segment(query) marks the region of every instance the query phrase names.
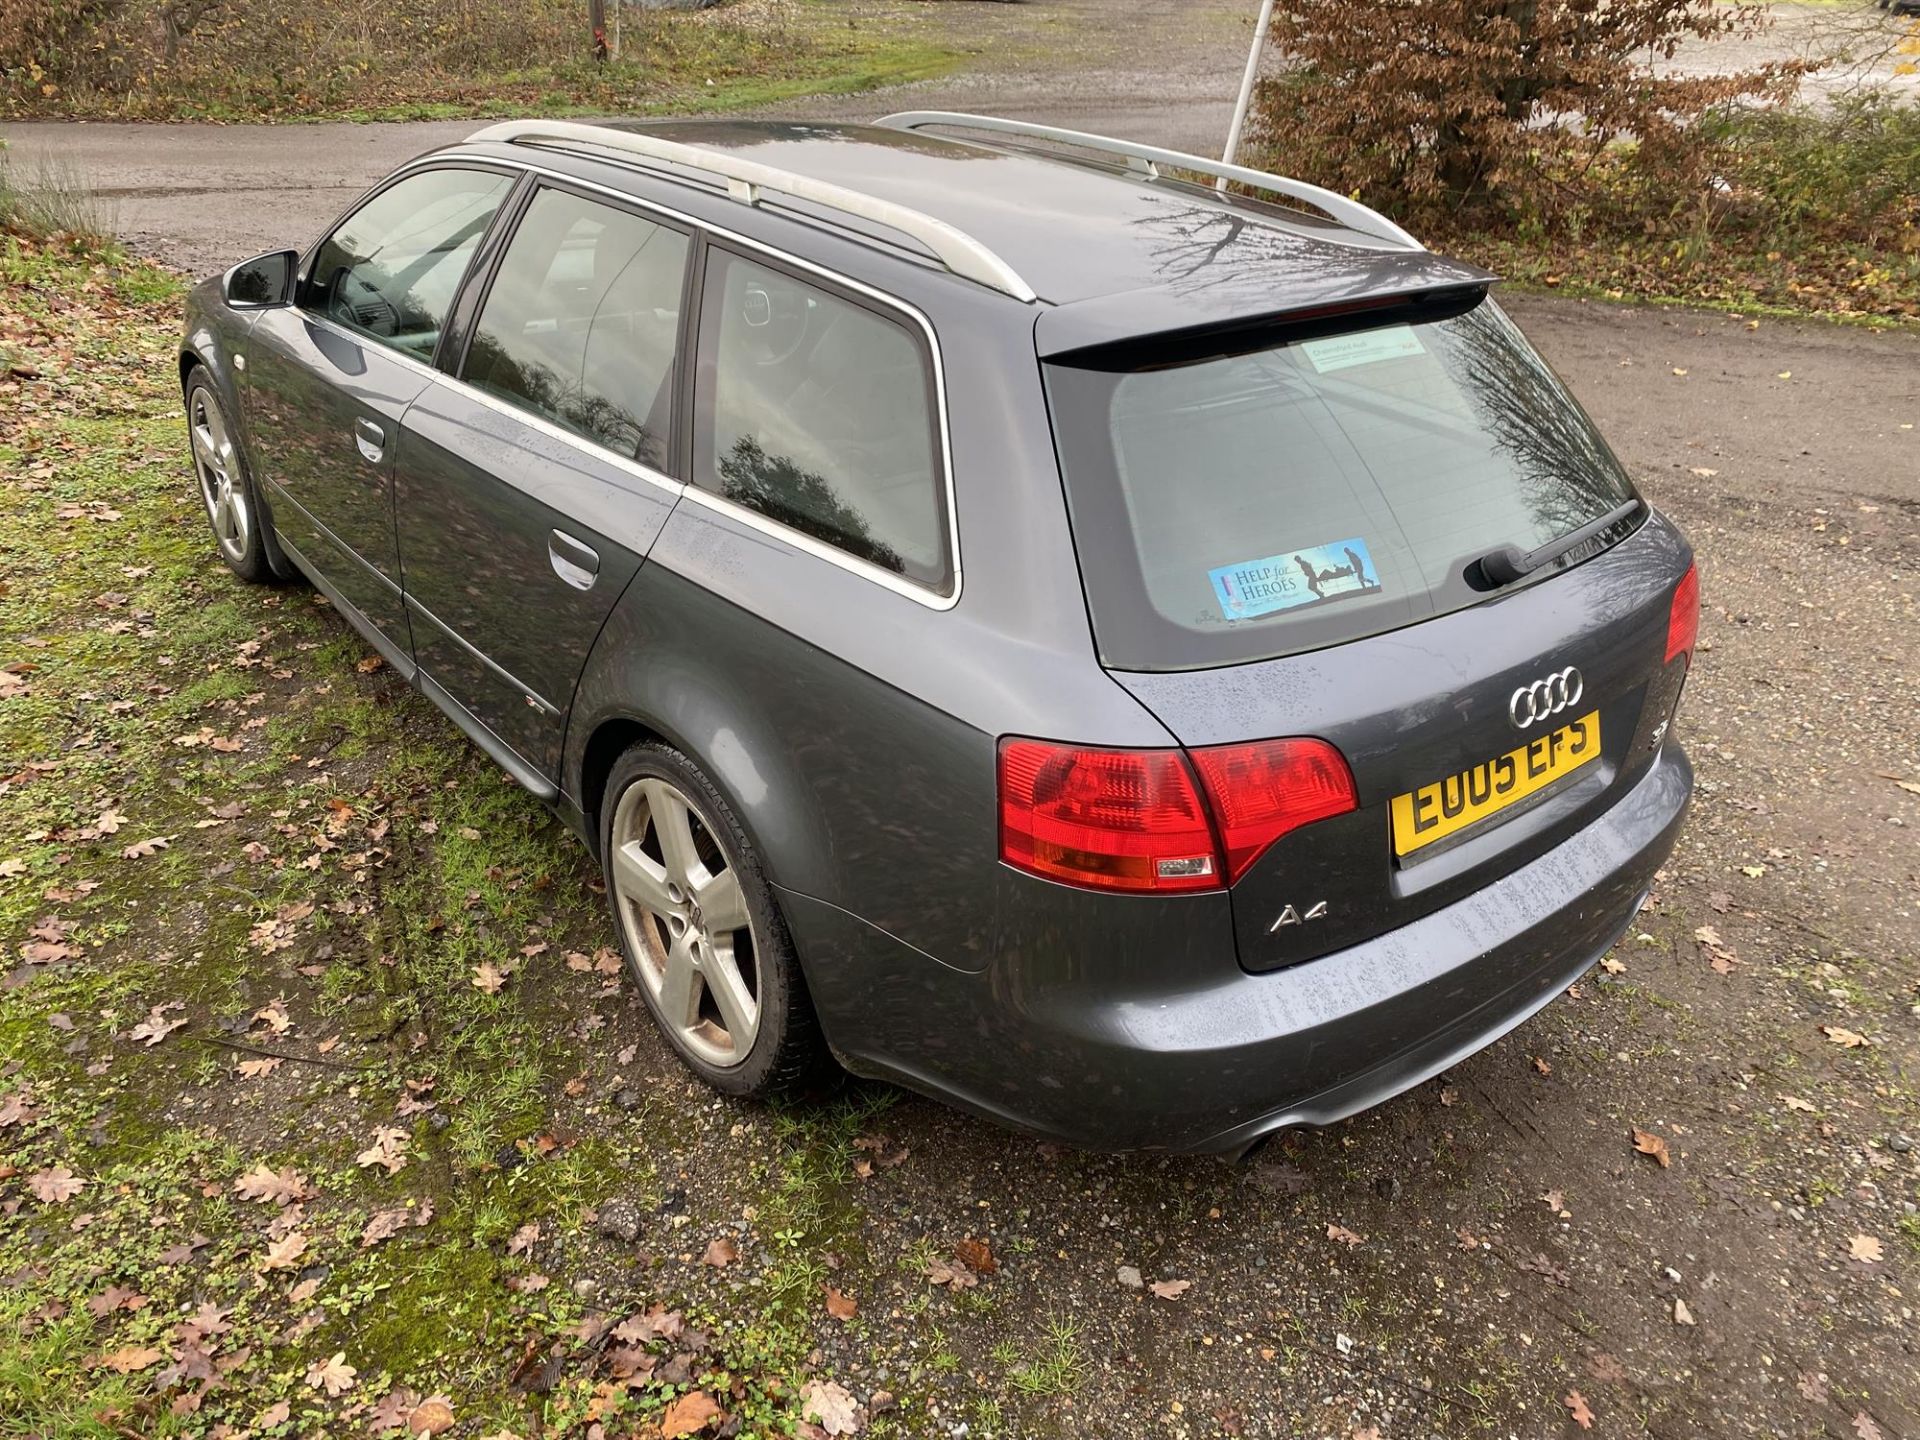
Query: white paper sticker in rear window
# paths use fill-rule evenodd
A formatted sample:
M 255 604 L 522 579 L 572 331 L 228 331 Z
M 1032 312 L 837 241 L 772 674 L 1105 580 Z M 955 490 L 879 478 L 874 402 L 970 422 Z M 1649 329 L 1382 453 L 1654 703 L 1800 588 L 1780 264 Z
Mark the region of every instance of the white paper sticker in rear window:
M 1304 342 L 1300 347 L 1317 371 L 1324 374 L 1357 365 L 1424 354 L 1424 349 L 1410 326 L 1398 325 L 1320 340 Z

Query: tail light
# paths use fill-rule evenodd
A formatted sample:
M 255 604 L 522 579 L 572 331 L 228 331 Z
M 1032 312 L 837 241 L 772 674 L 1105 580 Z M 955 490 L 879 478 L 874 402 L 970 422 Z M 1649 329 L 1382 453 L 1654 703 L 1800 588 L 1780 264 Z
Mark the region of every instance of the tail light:
M 1350 770 L 1335 748 L 1319 740 L 1275 740 L 1197 750 L 1190 761 L 1182 750 L 1123 751 L 1066 746 L 1009 737 L 999 745 L 1001 859 L 1021 869 L 1085 888 L 1160 893 L 1216 889 L 1232 883 L 1280 836 L 1294 828 L 1356 807 Z
M 1280 739 L 1198 750 L 1193 752 L 1224 847 L 1227 884 L 1234 883 L 1268 847 L 1288 831 L 1356 808 L 1356 793 L 1351 773 L 1343 757 L 1330 743 L 1315 739 Z
M 1176 891 L 1209 888 L 1219 885 L 1216 843 L 1185 756 L 1177 750 L 1123 751 L 1066 747 L 1030 740 L 1004 739 L 999 752 L 1002 859 L 1015 866 L 1055 879 L 1092 888 L 1134 891 Z
M 1669 662 L 1683 654 L 1690 655 L 1696 646 L 1699 624 L 1699 585 L 1697 564 L 1691 564 L 1672 595 L 1665 660 Z

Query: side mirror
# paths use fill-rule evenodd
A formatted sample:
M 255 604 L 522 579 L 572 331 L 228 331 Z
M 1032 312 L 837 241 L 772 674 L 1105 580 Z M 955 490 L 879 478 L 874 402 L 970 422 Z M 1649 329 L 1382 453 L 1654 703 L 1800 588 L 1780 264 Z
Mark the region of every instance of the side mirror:
M 240 263 L 227 272 L 224 282 L 224 292 L 227 303 L 235 308 L 250 309 L 279 307 L 289 303 L 299 258 L 295 250 L 283 250 L 258 256 Z

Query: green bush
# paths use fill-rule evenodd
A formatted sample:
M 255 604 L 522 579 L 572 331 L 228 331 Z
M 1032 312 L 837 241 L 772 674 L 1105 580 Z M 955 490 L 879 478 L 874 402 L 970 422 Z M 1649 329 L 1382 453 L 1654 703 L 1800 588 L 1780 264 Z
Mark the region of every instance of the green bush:
M 1727 226 L 1768 234 L 1786 249 L 1811 239 L 1846 240 L 1910 253 L 1920 242 L 1920 106 L 1902 104 L 1883 91 L 1869 90 L 1835 101 L 1829 109 L 1795 108 L 1734 112 L 1708 121 L 1709 135 L 1729 156 Z

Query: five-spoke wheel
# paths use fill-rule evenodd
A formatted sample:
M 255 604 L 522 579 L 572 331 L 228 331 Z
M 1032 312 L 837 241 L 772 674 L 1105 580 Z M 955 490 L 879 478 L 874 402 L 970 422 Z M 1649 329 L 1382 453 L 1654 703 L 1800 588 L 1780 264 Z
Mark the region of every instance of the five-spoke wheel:
M 813 1070 L 822 1050 L 804 983 L 773 897 L 739 823 L 709 780 L 686 757 L 665 745 L 641 744 L 626 752 L 609 776 L 602 825 L 603 857 L 610 899 L 627 963 L 664 1034 L 691 1066 L 714 1086 L 733 1094 L 755 1094 L 791 1085 Z
M 614 814 L 609 861 L 630 952 L 661 1017 L 687 1048 L 716 1065 L 734 1065 L 751 1049 L 759 1024 L 757 948 L 740 881 L 695 803 L 668 780 L 649 777 L 627 787 Z
M 188 428 L 194 469 L 202 502 L 222 558 L 241 578 L 255 582 L 271 579 L 272 573 L 258 523 L 254 493 L 229 420 L 205 370 L 196 368 L 190 377 L 186 397 Z
M 209 388 L 203 386 L 195 388 L 189 413 L 190 438 L 202 496 L 218 545 L 229 560 L 238 561 L 245 556 L 251 531 L 251 519 L 245 489 L 236 483 L 237 460 L 223 413 Z

